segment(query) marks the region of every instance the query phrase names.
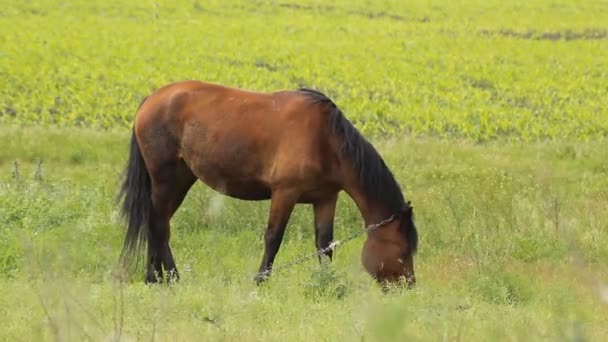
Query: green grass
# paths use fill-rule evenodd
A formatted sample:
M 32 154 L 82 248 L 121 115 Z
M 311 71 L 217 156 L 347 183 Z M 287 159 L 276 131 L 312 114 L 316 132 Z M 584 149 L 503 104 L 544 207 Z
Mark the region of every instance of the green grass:
M 128 146 L 128 130 L 104 132 L 82 129 L 10 128 L 0 130 L 0 216 L 0 315 L 3 319 L 2 339 L 33 340 L 60 338 L 73 340 L 110 338 L 121 325 L 123 339 L 196 340 L 360 340 L 381 340 L 410 337 L 427 340 L 461 339 L 544 340 L 585 338 L 598 341 L 608 337 L 608 266 L 608 239 L 605 213 L 608 206 L 608 144 L 603 143 L 563 142 L 530 144 L 496 143 L 482 145 L 432 139 L 398 139 L 375 141 L 414 205 L 421 243 L 416 262 L 418 285 L 414 291 L 384 295 L 362 269 L 359 262 L 362 238 L 340 247 L 334 263 L 322 268 L 315 259 L 275 275 L 262 287 L 255 286 L 252 279 L 261 257 L 268 202 L 247 202 L 224 198 L 219 207 L 216 193 L 197 183 L 173 219 L 172 244 L 183 281 L 174 286 L 145 287 L 142 272 L 133 273 L 126 283 L 119 283 L 114 275 L 124 232 L 113 202 Z M 314 251 L 311 208 L 297 207 L 277 259 L 277 265 Z M 336 220 L 336 238 L 344 237 L 360 227 L 361 217 L 353 202 L 342 193 Z
M 608 336 L 608 139 L 608 4 L 604 1 L 375 1 L 142 1 L 39 1 L 5 1 L 0 8 L 0 299 L 1 340 L 130 340 L 404 340 L 606 340 Z M 197 183 L 172 220 L 172 247 L 183 278 L 178 285 L 146 287 L 140 271 L 121 283 L 115 272 L 124 234 L 114 200 L 128 149 L 128 131 L 140 100 L 156 87 L 181 79 L 198 79 L 267 92 L 303 86 L 318 88 L 332 97 L 361 131 L 372 138 L 414 205 L 421 244 L 415 261 L 417 289 L 383 295 L 359 264 L 362 238 L 340 247 L 332 264 L 320 266 L 315 259 L 275 275 L 265 285 L 257 288 L 252 279 L 261 259 L 269 202 L 243 202 L 220 196 Z M 311 208 L 296 207 L 276 262 L 281 265 L 314 250 Z M 363 222 L 353 202 L 342 194 L 336 216 L 336 238 L 348 237 Z
M 330 4 L 320 1 L 148 1 L 64 2 L 47 0 L 32 2 L 13 1 L 0 8 L 0 123 L 79 125 L 99 127 L 128 126 L 139 101 L 153 89 L 175 80 L 200 79 L 264 92 L 306 86 L 322 89 L 339 103 L 364 133 L 381 135 L 406 132 L 416 136 L 462 137 L 482 141 L 500 138 L 523 140 L 573 138 L 590 140 L 608 137 L 608 5 L 601 1 L 479 1 L 340 1 Z

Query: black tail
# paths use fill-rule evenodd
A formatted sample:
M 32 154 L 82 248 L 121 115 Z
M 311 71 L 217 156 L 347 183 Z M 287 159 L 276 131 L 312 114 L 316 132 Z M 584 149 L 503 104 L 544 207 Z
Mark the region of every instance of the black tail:
M 132 256 L 138 251 L 142 243 L 147 239 L 148 229 L 148 221 L 152 207 L 151 192 L 151 184 L 150 177 L 137 142 L 134 131 L 133 132 L 131 138 L 129 159 L 126 166 L 124 174 L 124 178 L 118 199 L 124 197 L 121 209 L 121 213 L 127 222 L 127 230 L 121 256 L 123 263 L 131 261 Z

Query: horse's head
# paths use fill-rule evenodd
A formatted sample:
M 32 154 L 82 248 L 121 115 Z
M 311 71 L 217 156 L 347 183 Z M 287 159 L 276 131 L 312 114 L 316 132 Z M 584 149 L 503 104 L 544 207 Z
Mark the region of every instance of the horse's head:
M 405 285 L 409 288 L 414 287 L 416 282 L 413 258 L 416 251 L 418 240 L 416 229 L 413 220 L 413 208 L 408 204 L 401 213 L 394 216 L 392 220 L 378 227 L 369 233 L 362 252 L 362 262 L 366 270 L 381 284 Z

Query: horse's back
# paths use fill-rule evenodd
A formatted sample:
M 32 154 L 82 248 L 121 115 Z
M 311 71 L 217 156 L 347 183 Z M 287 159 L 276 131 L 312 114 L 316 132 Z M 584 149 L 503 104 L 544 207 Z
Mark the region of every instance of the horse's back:
M 200 81 L 183 81 L 167 85 L 151 95 L 140 112 L 140 130 L 145 126 L 147 131 L 154 135 L 158 146 L 175 146 L 166 150 L 177 158 L 183 159 L 194 173 L 207 184 L 219 191 L 242 199 L 266 199 L 274 187 L 295 184 L 313 189 L 328 171 L 333 160 L 329 147 L 326 115 L 313 103 L 296 91 L 284 91 L 269 93 L 254 92 Z

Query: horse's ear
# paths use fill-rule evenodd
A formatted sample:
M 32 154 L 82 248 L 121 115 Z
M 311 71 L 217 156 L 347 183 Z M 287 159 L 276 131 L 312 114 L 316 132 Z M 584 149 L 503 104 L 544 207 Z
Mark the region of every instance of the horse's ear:
M 411 201 L 407 201 L 407 204 L 404 209 L 404 213 L 408 215 L 412 215 L 413 211 L 413 206 L 411 205 Z

